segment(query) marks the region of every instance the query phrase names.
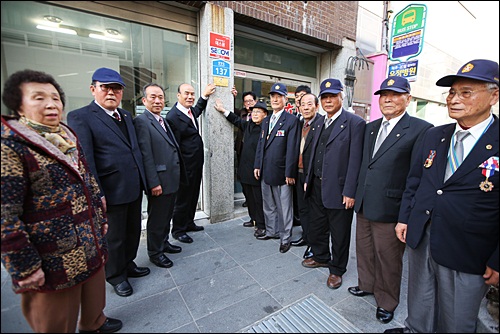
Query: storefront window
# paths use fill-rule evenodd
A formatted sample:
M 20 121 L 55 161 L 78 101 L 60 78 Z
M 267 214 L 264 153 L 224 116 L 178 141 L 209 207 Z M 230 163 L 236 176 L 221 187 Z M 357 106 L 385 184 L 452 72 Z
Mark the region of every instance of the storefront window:
M 40 70 L 51 74 L 63 88 L 67 97 L 66 111 L 70 111 L 86 105 L 93 99 L 89 88 L 93 72 L 99 67 L 108 67 L 114 69 L 120 73 L 126 84 L 121 107 L 135 114 L 143 112 L 141 100 L 142 86 L 153 81 L 165 87 L 167 105 L 165 112 L 176 102 L 177 87 L 182 83 L 190 83 L 198 90 L 198 44 L 186 40 L 186 34 L 124 21 L 51 5 L 28 1 L 1 1 L 1 32 L 2 52 L 1 56 L 2 76 L 2 85 L 8 76 L 19 70 L 28 69 Z M 2 104 L 2 115 L 7 112 Z

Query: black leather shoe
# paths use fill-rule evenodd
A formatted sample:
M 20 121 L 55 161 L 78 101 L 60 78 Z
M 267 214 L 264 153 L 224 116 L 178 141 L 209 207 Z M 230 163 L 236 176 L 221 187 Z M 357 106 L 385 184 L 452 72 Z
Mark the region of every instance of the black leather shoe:
M 180 242 L 187 243 L 192 243 L 193 241 L 193 239 L 189 236 L 186 234 L 180 234 L 182 235 L 174 236 L 175 240 L 176 239 L 180 241 Z
M 371 295 L 374 293 L 364 291 L 359 289 L 359 286 L 354 286 L 356 287 L 349 287 L 348 290 L 351 294 L 358 297 L 362 297 L 367 295 Z
M 390 328 L 392 329 L 388 329 L 383 332 L 385 333 L 405 333 L 405 329 L 407 328 Z
M 265 229 L 257 229 L 256 231 L 255 229 L 254 235 L 256 238 L 265 236 Z
M 280 248 L 279 249 L 280 253 L 286 253 L 290 248 L 290 243 L 285 243 L 287 244 L 280 244 Z
M 129 269 L 127 272 L 127 276 L 130 278 L 136 278 L 145 276 L 149 274 L 150 273 L 150 269 L 146 267 L 136 267 L 133 269 Z
M 186 232 L 196 232 L 204 230 L 204 227 L 203 226 L 199 226 L 195 224 L 192 225 L 187 227 Z
M 179 246 L 173 245 L 171 244 L 167 241 L 165 244 L 163 251 L 169 253 L 180 253 L 182 250 L 183 249 Z
M 310 247 L 307 247 L 303 255 L 304 260 L 305 259 L 312 258 L 314 254 L 312 253 L 314 252 L 312 252 Z
M 380 321 L 385 324 L 390 322 L 393 318 L 394 314 L 394 312 L 388 311 L 380 307 L 377 307 L 376 316 L 376 318 Z
M 133 290 L 130 284 L 127 280 L 124 280 L 124 281 L 120 283 L 113 286 L 114 290 L 118 296 L 120 296 L 124 297 L 132 295 L 133 291 Z
M 280 239 L 280 237 L 279 236 L 271 237 L 273 236 L 269 236 L 265 234 L 262 236 L 257 236 L 256 238 L 260 240 L 278 239 Z
M 306 245 L 306 243 L 302 237 L 301 238 L 295 241 L 293 241 L 291 242 L 291 246 L 299 247 L 302 246 Z
M 83 330 L 79 330 L 79 333 L 113 333 L 121 329 L 123 324 L 120 320 L 107 317 L 103 325 L 101 326 L 96 330 L 91 331 Z
M 254 223 L 251 219 L 250 221 L 246 222 L 243 223 L 243 226 L 246 227 L 254 227 Z
M 156 266 L 165 268 L 169 268 L 173 266 L 173 262 L 166 256 L 163 254 L 158 255 L 160 256 L 154 257 L 150 257 L 150 262 L 151 262 L 156 265 Z
M 247 207 L 248 206 L 246 200 L 244 203 L 243 201 L 242 207 Z

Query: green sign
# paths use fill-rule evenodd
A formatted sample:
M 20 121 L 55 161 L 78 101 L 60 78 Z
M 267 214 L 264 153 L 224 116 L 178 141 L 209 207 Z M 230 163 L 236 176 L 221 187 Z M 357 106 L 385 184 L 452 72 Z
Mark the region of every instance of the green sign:
M 424 5 L 410 4 L 394 16 L 392 27 L 391 48 L 389 58 L 399 62 L 413 58 L 420 54 L 422 50 L 426 16 L 427 12 L 427 7 Z
M 402 34 L 406 34 L 413 31 L 424 28 L 425 22 L 425 15 L 426 9 L 425 5 L 409 5 L 395 16 L 393 23 L 394 27 L 393 32 L 393 36 L 397 36 Z

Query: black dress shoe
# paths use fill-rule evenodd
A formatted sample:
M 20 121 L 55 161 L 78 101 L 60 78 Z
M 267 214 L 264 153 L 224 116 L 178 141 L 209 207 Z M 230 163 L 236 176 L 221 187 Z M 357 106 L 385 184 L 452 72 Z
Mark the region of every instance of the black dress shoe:
M 257 229 L 256 231 L 255 229 L 254 235 L 257 239 L 260 235 L 260 237 L 265 236 L 265 229 Z
M 380 321 L 385 324 L 390 322 L 393 318 L 394 314 L 394 312 L 388 311 L 380 307 L 377 307 L 376 316 L 376 318 Z
M 175 240 L 176 239 L 180 241 L 180 242 L 187 243 L 192 243 L 193 241 L 193 239 L 189 236 L 186 234 L 180 234 L 182 235 L 174 236 Z
M 195 224 L 188 226 L 186 230 L 186 232 L 196 232 L 204 230 L 204 227 L 203 226 L 199 226 Z
M 280 253 L 286 253 L 290 248 L 290 243 L 285 243 L 287 244 L 280 244 L 280 248 L 279 249 Z
M 311 250 L 312 249 L 308 246 L 305 251 L 303 255 L 304 260 L 305 259 L 312 258 L 314 254 L 313 253 Z
M 254 223 L 253 220 L 249 220 L 251 221 L 245 222 L 244 221 L 243 226 L 246 227 L 254 227 Z
M 79 333 L 113 333 L 121 329 L 123 324 L 120 320 L 107 317 L 103 325 L 101 326 L 96 330 L 91 331 L 83 330 L 79 330 Z
M 136 278 L 145 276 L 149 274 L 150 273 L 150 269 L 146 267 L 136 267 L 133 269 L 129 269 L 127 272 L 127 276 L 130 278 Z
M 388 329 L 383 332 L 385 333 L 405 333 L 405 329 L 407 328 L 390 328 L 392 329 Z
M 124 281 L 120 283 L 113 286 L 114 290 L 118 296 L 120 296 L 124 297 L 132 295 L 133 291 L 132 287 L 131 286 L 127 280 L 124 280 Z
M 291 246 L 299 247 L 302 246 L 306 245 L 306 244 L 305 240 L 301 237 L 301 238 L 295 241 L 293 241 L 291 242 Z
M 165 244 L 163 251 L 169 253 L 180 253 L 182 250 L 183 249 L 179 246 L 173 245 L 171 244 L 167 241 Z
M 257 236 L 256 238 L 260 240 L 278 239 L 280 239 L 280 237 L 278 236 L 274 236 L 274 237 L 266 235 L 265 233 L 263 236 Z
M 248 206 L 246 201 L 242 203 L 242 207 L 247 207 Z
M 360 297 L 368 295 L 372 295 L 374 293 L 364 291 L 359 289 L 359 286 L 354 286 L 356 287 L 349 287 L 348 290 L 351 294 L 355 296 Z
M 158 255 L 160 256 L 154 257 L 150 257 L 150 261 L 158 267 L 169 268 L 173 266 L 173 262 L 166 256 L 163 254 Z

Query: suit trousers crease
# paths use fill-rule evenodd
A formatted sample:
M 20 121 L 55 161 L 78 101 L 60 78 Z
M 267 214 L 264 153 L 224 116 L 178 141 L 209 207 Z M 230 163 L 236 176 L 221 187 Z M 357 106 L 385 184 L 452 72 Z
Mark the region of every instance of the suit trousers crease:
M 263 207 L 262 191 L 260 185 L 256 186 L 244 183 L 241 183 L 243 189 L 245 193 L 248 211 L 251 220 L 255 222 L 255 226 L 260 229 L 265 229 L 265 221 Z
M 477 318 L 481 303 L 489 288 L 486 284 L 482 275 L 476 275 L 459 272 L 437 264 L 432 258 L 430 251 L 430 238 L 431 228 L 428 223 L 421 241 L 415 250 L 407 246 L 409 266 L 408 297 L 408 315 L 404 325 L 413 332 L 424 333 L 472 333 L 476 332 Z
M 22 311 L 27 321 L 35 333 L 75 333 L 77 325 L 80 310 L 81 313 L 79 325 L 79 329 L 86 330 L 95 330 L 101 326 L 105 321 L 106 317 L 103 312 L 106 303 L 105 298 L 106 294 L 105 289 L 105 278 L 104 267 L 95 274 L 95 275 L 85 282 L 74 287 L 53 292 L 48 293 L 32 292 L 25 292 L 21 294 L 21 305 Z
M 162 254 L 166 241 L 168 241 L 170 230 L 170 226 L 174 208 L 176 194 L 168 194 L 166 195 L 156 196 L 148 195 L 148 209 L 147 232 L 147 248 L 149 257 L 156 257 Z
M 366 219 L 362 213 L 358 213 L 356 227 L 356 247 L 358 280 L 358 284 L 361 290 L 374 293 L 374 296 L 377 302 L 377 306 L 381 307 L 388 311 L 394 311 L 399 303 L 403 265 L 403 257 L 405 248 L 405 244 L 397 239 L 395 231 L 396 222 L 392 223 L 376 222 Z
M 271 186 L 262 181 L 261 183 L 263 202 L 263 206 L 266 228 L 266 235 L 273 237 L 274 236 L 279 236 L 282 244 L 291 242 L 293 223 L 293 187 L 287 185 L 275 186 Z
M 105 267 L 106 279 L 110 284 L 115 285 L 120 283 L 127 279 L 127 271 L 136 267 L 134 260 L 136 257 L 140 241 L 142 226 L 141 227 L 142 215 L 142 191 L 138 198 L 134 201 L 129 203 L 117 205 L 108 205 L 106 213 L 108 217 L 108 222 L 109 228 L 106 237 L 108 241 L 109 257 Z
M 199 198 L 203 167 L 201 167 L 187 172 L 189 185 L 181 184 L 177 193 L 174 207 L 172 233 L 173 236 L 178 236 L 186 233 L 188 227 L 193 226 Z
M 314 176 L 312 186 L 311 194 L 308 202 L 310 205 L 309 228 L 309 232 L 308 236 L 314 260 L 321 263 L 328 263 L 330 274 L 341 276 L 347 271 L 353 214 L 353 209 L 328 209 L 324 207 L 321 195 L 321 180 Z M 331 240 L 331 249 L 330 246 L 330 238 Z

